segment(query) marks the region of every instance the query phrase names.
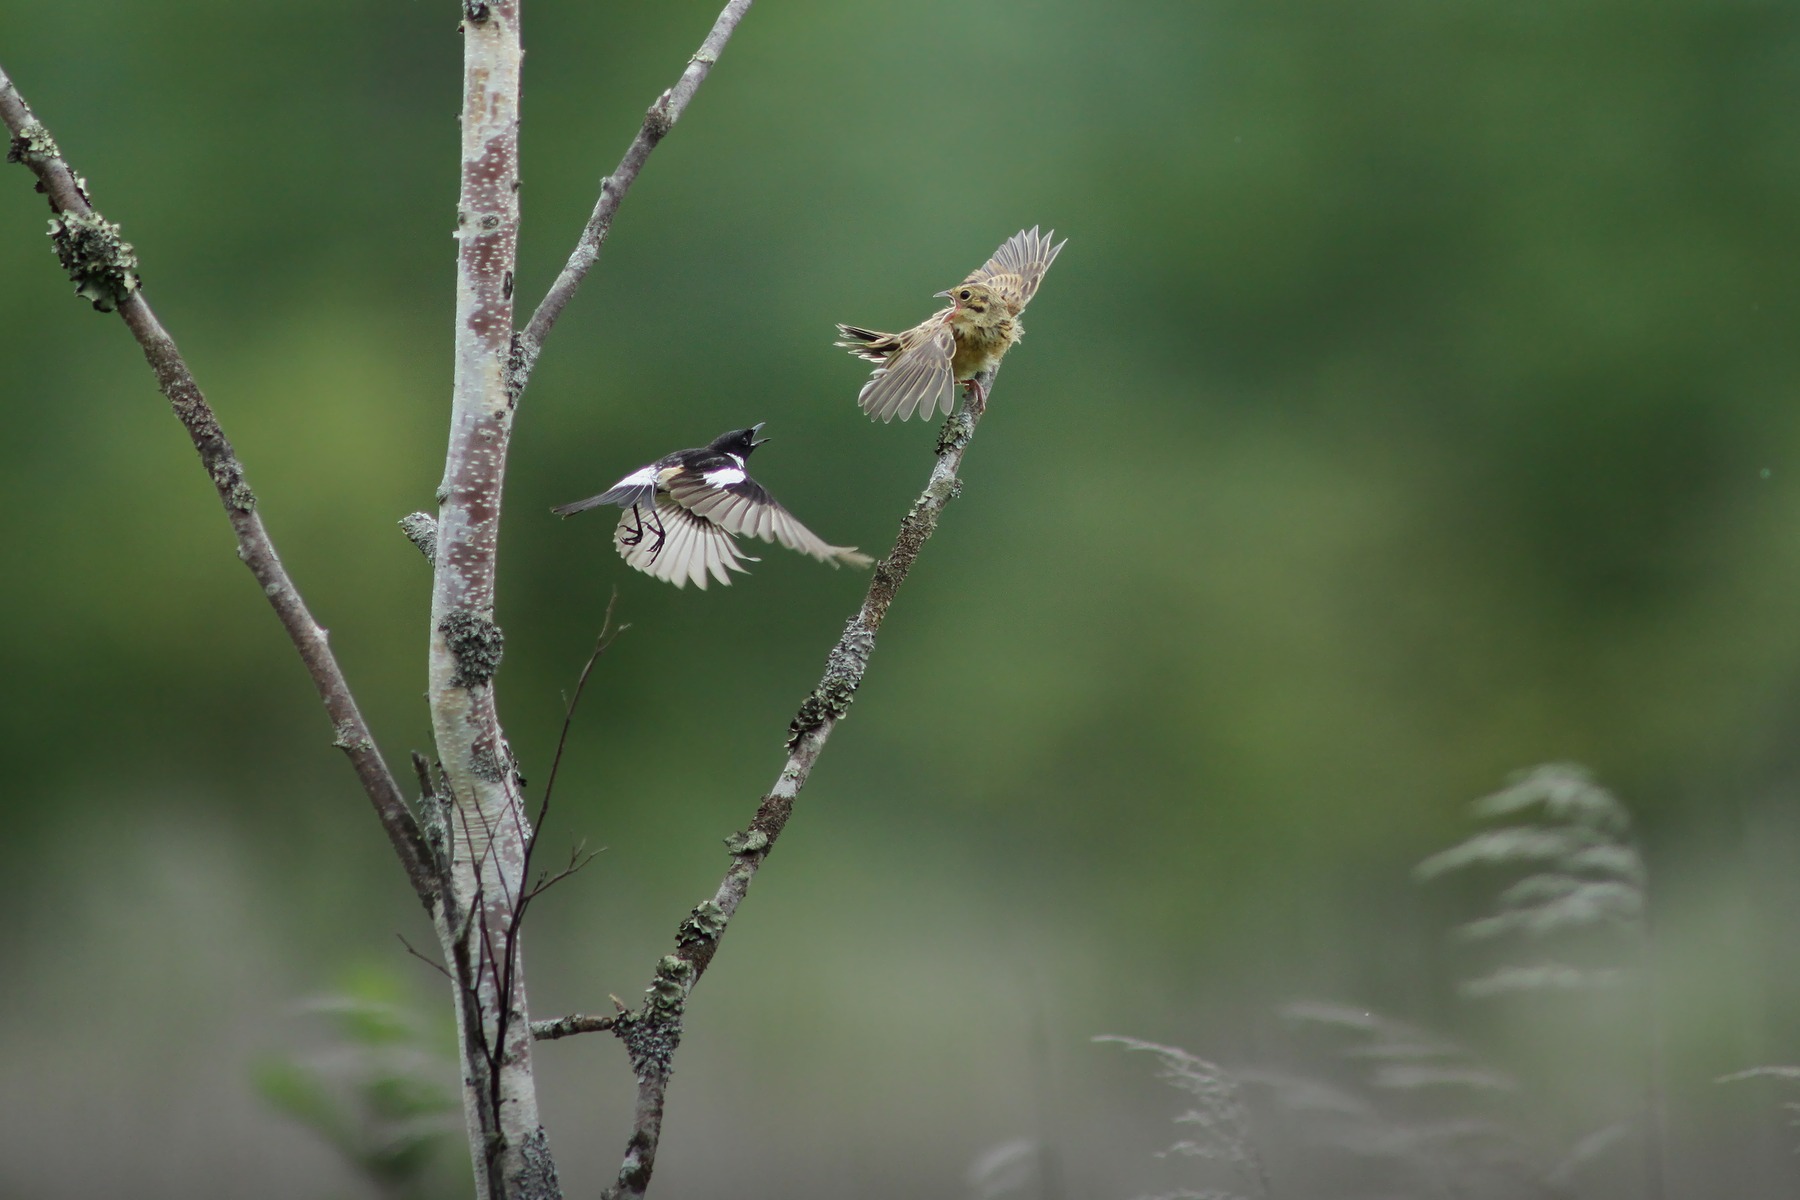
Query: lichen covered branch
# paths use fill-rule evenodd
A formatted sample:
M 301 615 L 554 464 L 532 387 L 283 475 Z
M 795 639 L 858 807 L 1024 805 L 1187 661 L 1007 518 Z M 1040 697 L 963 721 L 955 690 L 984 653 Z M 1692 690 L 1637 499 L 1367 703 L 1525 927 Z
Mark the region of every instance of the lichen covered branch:
M 644 1196 L 655 1162 L 673 1053 L 681 1040 L 685 1002 L 713 959 L 728 924 L 791 815 L 795 803 L 836 724 L 844 718 L 867 669 L 879 629 L 899 589 L 937 525 L 945 506 L 960 493 L 958 470 L 985 406 L 964 404 L 941 428 L 929 481 L 903 519 L 893 550 L 876 565 L 866 597 L 830 652 L 823 675 L 789 726 L 786 760 L 772 789 L 763 797 L 748 827 L 725 841 L 733 860 L 713 897 L 696 906 L 678 928 L 675 951 L 660 960 L 642 1006 L 613 1018 L 613 1031 L 624 1043 L 639 1081 L 634 1126 L 616 1182 L 602 1194 L 609 1200 L 631 1200 Z M 991 391 L 994 371 L 979 376 L 977 395 Z
M 49 230 L 59 258 L 81 295 L 100 311 L 117 311 L 138 341 L 162 391 L 192 441 L 236 535 L 239 556 L 253 574 L 294 645 L 319 694 L 335 732 L 334 743 L 348 756 L 419 898 L 430 910 L 436 903 L 437 885 L 420 830 L 360 713 L 328 641 L 288 575 L 266 531 L 242 465 L 176 345 L 141 294 L 137 258 L 118 230 L 93 209 L 85 183 L 71 170 L 44 125 L 38 121 L 8 76 L 0 69 L 0 117 L 11 134 L 6 160 L 28 166 L 55 215 Z

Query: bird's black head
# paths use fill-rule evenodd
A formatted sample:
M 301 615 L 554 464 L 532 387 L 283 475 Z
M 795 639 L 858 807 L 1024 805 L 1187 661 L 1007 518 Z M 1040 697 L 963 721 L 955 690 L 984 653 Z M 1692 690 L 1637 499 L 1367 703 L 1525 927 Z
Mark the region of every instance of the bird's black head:
M 747 457 L 755 447 L 765 443 L 770 439 L 757 437 L 764 423 L 759 422 L 753 427 L 729 431 L 721 435 L 712 442 L 708 448 L 717 453 L 736 455 L 741 458 Z

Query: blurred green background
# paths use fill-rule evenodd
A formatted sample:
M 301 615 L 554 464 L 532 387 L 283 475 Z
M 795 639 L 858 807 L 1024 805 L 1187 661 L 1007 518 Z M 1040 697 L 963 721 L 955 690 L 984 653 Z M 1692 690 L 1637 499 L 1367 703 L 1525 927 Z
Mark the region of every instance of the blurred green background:
M 863 368 L 830 346 L 833 321 L 904 326 L 1022 225 L 1067 235 L 965 465 L 965 489 L 892 611 L 864 688 L 692 1005 L 655 1187 L 662 1196 L 963 1196 L 969 1165 L 1009 1139 L 1037 1138 L 1050 1166 L 1018 1195 L 1121 1197 L 1199 1184 L 1167 1146 L 1181 1101 L 1098 1033 L 1127 1033 L 1235 1064 L 1333 1071 L 1275 1011 L 1294 998 L 1339 1001 L 1458 1036 L 1519 1075 L 1524 1119 L 1546 1155 L 1633 1109 L 1642 1039 L 1574 999 L 1461 1000 L 1464 955 L 1447 937 L 1494 889 L 1415 885 L 1410 865 L 1469 832 L 1468 802 L 1540 760 L 1580 761 L 1634 808 L 1648 857 L 1665 1033 L 1672 1194 L 1762 1197 L 1799 1183 L 1777 1084 L 1712 1085 L 1722 1072 L 1799 1060 L 1800 418 L 1799 414 L 1800 8 L 1751 1 L 1397 3 L 929 0 L 758 6 L 626 202 L 600 265 L 555 332 L 518 415 L 501 560 L 502 714 L 535 788 L 545 778 L 563 703 L 616 585 L 626 632 L 598 669 L 570 747 L 545 845 L 605 847 L 596 863 L 537 907 L 527 941 L 536 1016 L 635 999 L 781 763 L 781 736 L 866 581 L 774 549 L 729 591 L 675 592 L 623 567 L 603 516 L 556 522 L 548 512 L 668 450 L 766 420 L 757 476 L 822 537 L 881 552 L 928 472 L 932 428 L 871 426 L 853 407 Z M 9 516 L 0 607 L 7 785 L 0 792 L 0 1193 L 23 1196 L 373 1196 L 324 1143 L 256 1097 L 256 1063 L 330 1051 L 302 1007 L 317 995 L 374 991 L 446 1030 L 448 997 L 394 937 L 432 941 L 290 648 L 240 563 L 216 500 L 126 331 L 68 294 L 25 170 L 0 173 L 0 506 Z M 143 279 L 246 462 L 270 530 L 336 648 L 391 764 L 424 747 L 427 570 L 394 521 L 432 503 L 447 421 L 460 62 L 456 4 L 59 1 L 8 15 L 0 60 L 143 259 Z M 520 300 L 543 294 L 650 100 L 673 81 L 718 11 L 712 0 L 615 6 L 528 2 Z M 623 1052 L 593 1037 L 541 1049 L 544 1112 L 570 1194 L 590 1194 L 617 1169 L 632 1098 Z M 1587 1166 L 1576 1195 L 1642 1195 L 1629 1147 Z M 1355 1195 L 1333 1167 L 1275 1162 L 1288 1194 Z M 432 1194 L 467 1191 L 452 1145 Z

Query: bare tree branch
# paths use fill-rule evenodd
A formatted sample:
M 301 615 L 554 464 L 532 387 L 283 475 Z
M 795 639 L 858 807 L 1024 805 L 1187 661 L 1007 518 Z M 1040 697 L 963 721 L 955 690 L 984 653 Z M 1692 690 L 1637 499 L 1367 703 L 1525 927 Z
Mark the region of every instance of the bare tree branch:
M 531 1023 L 532 1036 L 537 1040 L 555 1040 L 583 1033 L 612 1031 L 617 1021 L 617 1015 L 601 1016 L 572 1014 L 555 1020 L 535 1021 Z
M 51 229 L 58 253 L 81 294 L 102 311 L 117 310 L 140 345 L 162 391 L 190 437 L 219 496 L 238 542 L 238 556 L 250 569 L 289 636 L 314 683 L 337 735 L 334 742 L 348 756 L 421 902 L 430 910 L 436 905 L 438 886 L 419 828 L 360 713 L 327 639 L 286 572 L 264 527 L 242 465 L 178 349 L 138 289 L 135 254 L 91 205 L 84 182 L 71 171 L 44 125 L 38 121 L 4 70 L 0 70 L 0 118 L 12 135 L 6 159 L 29 166 L 57 216 Z
M 641 1008 L 616 1017 L 613 1031 L 624 1042 L 638 1080 L 634 1126 L 616 1182 L 602 1194 L 608 1200 L 636 1200 L 644 1195 L 654 1167 L 672 1058 L 682 1036 L 685 1001 L 714 957 L 727 925 L 792 813 L 794 803 L 836 724 L 844 717 L 863 678 L 885 615 L 947 504 L 960 493 L 958 469 L 986 405 L 969 403 L 948 419 L 939 434 L 934 465 L 927 484 L 902 521 L 893 551 L 876 565 L 865 600 L 829 654 L 823 676 L 791 722 L 787 741 L 788 757 L 772 789 L 762 799 L 748 828 L 726 840 L 733 860 L 714 896 L 696 907 L 678 928 L 675 952 L 661 958 Z M 996 371 L 981 374 L 974 396 L 989 394 Z
M 514 338 L 507 382 L 514 404 L 524 390 L 550 330 L 598 258 L 618 208 L 653 150 L 681 117 L 750 7 L 753 0 L 729 0 L 676 84 L 660 95 L 647 111 L 642 126 L 613 173 L 602 179 L 600 194 L 592 214 L 566 264 L 525 327 Z

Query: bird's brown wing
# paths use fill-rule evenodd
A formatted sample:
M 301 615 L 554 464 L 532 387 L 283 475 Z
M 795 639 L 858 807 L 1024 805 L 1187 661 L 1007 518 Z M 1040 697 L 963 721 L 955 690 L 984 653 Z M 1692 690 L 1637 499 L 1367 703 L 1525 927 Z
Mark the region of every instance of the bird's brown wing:
M 704 591 L 711 577 L 727 587 L 730 582 L 728 571 L 744 572 L 741 562 L 758 560 L 741 552 L 729 531 L 674 501 L 668 493 L 657 493 L 653 512 L 642 506 L 627 510 L 615 532 L 615 544 L 627 565 L 680 588 L 691 582 Z
M 897 415 L 905 421 L 918 412 L 922 419 L 930 419 L 939 406 L 947 416 L 955 404 L 955 383 L 952 363 L 955 347 L 954 338 L 947 319 L 951 310 L 947 308 L 903 336 L 903 348 L 892 354 L 873 374 L 859 394 L 859 406 L 869 416 L 889 423 Z
M 985 283 L 1004 293 L 1015 314 L 1023 310 L 1035 293 L 1044 275 L 1066 242 L 1053 244 L 1054 230 L 1041 235 L 1036 225 L 1029 230 L 1022 230 L 1004 243 L 987 262 L 964 279 L 963 283 Z
M 832 546 L 805 527 L 761 486 L 748 477 L 723 487 L 711 486 L 698 477 L 682 476 L 671 481 L 669 496 L 692 515 L 709 522 L 728 533 L 759 537 L 833 565 L 868 566 L 873 560 L 852 547 Z
M 847 350 L 856 356 L 870 362 L 881 363 L 902 346 L 902 336 L 839 323 L 837 327 L 843 339 L 833 344 Z

